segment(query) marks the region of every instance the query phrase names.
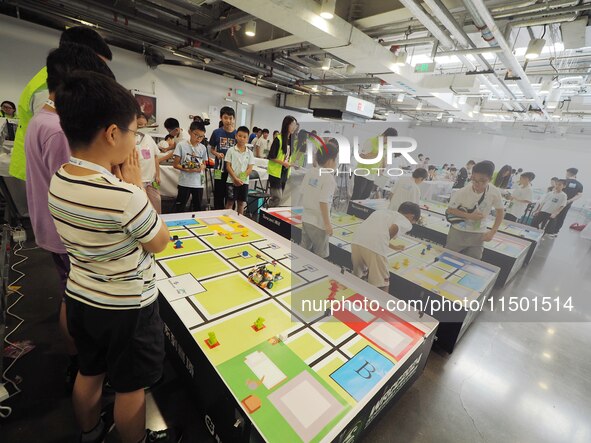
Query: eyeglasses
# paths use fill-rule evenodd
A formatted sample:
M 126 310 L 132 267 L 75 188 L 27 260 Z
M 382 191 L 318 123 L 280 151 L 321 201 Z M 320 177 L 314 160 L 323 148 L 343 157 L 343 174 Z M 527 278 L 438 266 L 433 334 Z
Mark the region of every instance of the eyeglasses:
M 7 111 L 12 111 L 16 109 L 9 105 L 2 105 L 0 108 L 1 109 Z
M 128 128 L 118 128 L 121 130 L 126 132 L 130 132 L 134 133 L 136 141 L 136 145 L 137 144 L 141 143 L 145 135 L 144 133 L 137 131 L 132 130 Z
M 199 135 L 194 132 L 190 132 L 192 133 L 190 134 L 198 140 L 204 139 L 205 137 L 205 135 Z
M 485 185 L 486 184 L 489 182 L 489 179 L 479 179 L 481 180 L 471 179 L 472 183 Z

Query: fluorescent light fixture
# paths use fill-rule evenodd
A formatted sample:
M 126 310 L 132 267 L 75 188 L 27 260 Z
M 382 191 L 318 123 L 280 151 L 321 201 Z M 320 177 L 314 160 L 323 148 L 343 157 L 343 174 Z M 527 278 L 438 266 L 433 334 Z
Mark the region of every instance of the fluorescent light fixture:
M 313 92 L 318 92 L 318 85 L 313 85 L 311 89 L 312 89 Z
M 250 37 L 254 37 L 256 34 L 256 21 L 254 20 L 252 20 L 248 22 L 245 27 L 245 35 Z
M 322 0 L 321 5 L 320 16 L 325 19 L 329 20 L 333 18 L 334 17 L 336 4 L 336 0 Z
M 480 112 L 480 108 L 482 107 L 478 104 L 476 104 L 473 108 L 472 112 L 474 113 L 472 114 L 479 114 Z
M 399 118 L 399 120 L 403 120 L 404 116 L 403 118 L 403 115 L 400 115 Z
M 456 95 L 454 95 L 452 99 L 452 105 L 454 108 L 458 108 L 458 96 Z
M 448 117 L 447 122 L 448 123 L 453 123 L 454 119 L 453 117 Z
M 322 69 L 326 71 L 330 69 L 331 65 L 331 59 L 329 58 L 325 58 L 323 62 Z
M 395 57 L 394 65 L 397 66 L 402 66 L 406 64 L 407 59 L 408 55 L 406 51 L 403 50 L 399 52 Z
M 356 66 L 351 64 L 348 64 L 346 68 L 346 74 L 354 74 L 356 71 Z
M 474 115 L 473 111 L 469 111 L 468 114 L 469 117 L 472 118 L 474 117 Z
M 443 117 L 443 113 L 441 112 L 437 114 L 437 120 L 441 120 Z
M 402 103 L 404 101 L 406 94 L 402 93 L 400 94 L 399 94 L 397 98 L 397 102 Z
M 462 105 L 466 104 L 468 96 L 462 95 L 460 97 L 459 95 L 458 102 L 461 106 Z
M 416 109 L 418 111 L 422 110 L 423 106 L 423 102 L 421 101 L 420 100 L 417 104 Z
M 525 55 L 525 59 L 533 59 L 538 58 L 541 54 L 544 47 L 546 43 L 546 40 L 541 38 L 535 38 L 530 40 Z

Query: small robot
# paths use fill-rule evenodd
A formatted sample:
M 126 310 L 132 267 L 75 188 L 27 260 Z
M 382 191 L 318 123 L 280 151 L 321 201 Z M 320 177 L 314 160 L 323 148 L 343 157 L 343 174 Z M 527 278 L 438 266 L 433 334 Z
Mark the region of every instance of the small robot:
M 248 274 L 248 280 L 256 285 L 261 288 L 265 288 L 270 289 L 273 287 L 274 283 L 282 278 L 280 271 L 274 274 L 267 266 L 268 263 L 264 263 L 255 266 Z

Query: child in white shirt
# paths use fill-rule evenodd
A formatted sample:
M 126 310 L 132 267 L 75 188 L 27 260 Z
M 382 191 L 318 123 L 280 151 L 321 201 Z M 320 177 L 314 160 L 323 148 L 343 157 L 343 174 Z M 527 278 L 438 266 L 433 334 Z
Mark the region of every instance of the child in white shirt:
M 184 212 L 189 196 L 191 196 L 191 205 L 192 211 L 200 211 L 204 185 L 203 182 L 204 176 L 203 176 L 208 158 L 206 147 L 201 142 L 205 136 L 205 127 L 202 122 L 192 122 L 189 131 L 190 141 L 184 140 L 177 143 L 174 153 L 173 160 L 173 167 L 180 171 L 177 198 L 175 202 L 175 212 Z
M 556 218 L 567 204 L 567 197 L 563 190 L 566 184 L 566 180 L 560 179 L 555 182 L 554 189 L 543 196 L 534 212 L 534 216 L 531 225 L 539 229 L 544 229 L 546 234 L 553 237 L 556 237 Z
M 225 158 L 225 163 L 228 174 L 226 189 L 226 203 L 225 208 L 230 210 L 233 206 L 235 201 L 237 202 L 237 213 L 243 214 L 248 194 L 249 180 L 249 176 L 253 169 L 254 165 L 254 153 L 246 147 L 250 130 L 246 126 L 241 126 L 236 131 L 235 139 L 236 145 L 228 149 Z
M 302 182 L 301 194 L 303 199 L 303 207 L 302 220 L 303 224 L 301 246 L 323 258 L 329 257 L 329 238 L 333 232 L 330 217 L 330 212 L 333 197 L 336 187 L 336 180 L 330 170 L 334 170 L 336 166 L 336 159 L 338 155 L 338 147 L 336 143 L 330 141 L 319 149 L 316 154 L 317 165 L 309 170 L 305 175 Z
M 404 202 L 397 212 L 389 210 L 376 210 L 358 227 L 353 237 L 351 247 L 352 255 L 353 273 L 361 278 L 367 273 L 368 282 L 385 291 L 389 290 L 389 274 L 387 257 L 391 249 L 402 250 L 401 246 L 392 246 L 389 242 L 400 233 L 408 233 L 412 228 L 412 224 L 418 221 L 421 213 L 420 208 L 416 203 Z
M 159 150 L 158 147 L 152 137 L 148 134 L 138 131 L 136 135 L 136 148 L 138 152 L 143 186 L 152 205 L 159 215 L 161 212 L 160 177 L 159 157 L 158 159 Z M 145 120 L 145 115 L 142 113 L 137 116 L 137 120 Z
M 407 201 L 419 204 L 420 198 L 420 190 L 419 186 L 428 176 L 428 172 L 423 168 L 418 168 L 413 171 L 412 177 L 400 177 L 396 182 L 392 190 L 392 194 L 390 200 L 389 209 L 393 211 L 397 211 L 401 204 Z
M 510 202 L 505 215 L 505 220 L 516 221 L 521 219 L 524 215 L 528 205 L 533 201 L 533 192 L 531 182 L 535 178 L 535 174 L 531 172 L 525 172 L 519 177 L 518 187 L 512 190 L 506 197 Z

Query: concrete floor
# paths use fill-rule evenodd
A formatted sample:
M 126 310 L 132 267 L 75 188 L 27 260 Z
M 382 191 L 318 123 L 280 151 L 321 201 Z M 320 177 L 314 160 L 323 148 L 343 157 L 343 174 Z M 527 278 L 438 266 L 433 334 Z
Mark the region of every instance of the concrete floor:
M 424 373 L 402 398 L 371 427 L 364 440 L 369 443 L 403 442 L 412 443 L 475 442 L 513 442 L 528 443 L 591 442 L 591 242 L 580 240 L 577 233 L 564 228 L 558 239 L 545 239 L 529 265 L 504 289 L 493 291 L 495 299 L 516 295 L 530 298 L 541 295 L 567 297 L 573 294 L 574 311 L 561 316 L 527 317 L 522 314 L 505 316 L 498 312 L 485 311 L 475 321 L 451 355 L 437 350 L 431 353 Z M 11 417 L 0 420 L 0 442 L 55 443 L 75 441 L 75 425 L 70 400 L 61 387 L 61 375 L 66 364 L 57 329 L 55 313 L 57 299 L 54 293 L 57 283 L 49 256 L 40 250 L 26 251 L 31 258 L 21 267 L 28 275 L 21 283 L 27 296 L 15 310 L 27 319 L 13 339 L 32 339 L 37 348 L 19 361 L 10 375 L 21 375 L 23 392 L 7 402 L 15 409 Z M 165 381 L 148 396 L 148 425 L 155 430 L 169 424 L 185 427 L 185 442 L 208 442 L 186 389 L 171 368 L 167 368 Z M 118 442 L 117 434 L 113 432 L 107 442 Z

